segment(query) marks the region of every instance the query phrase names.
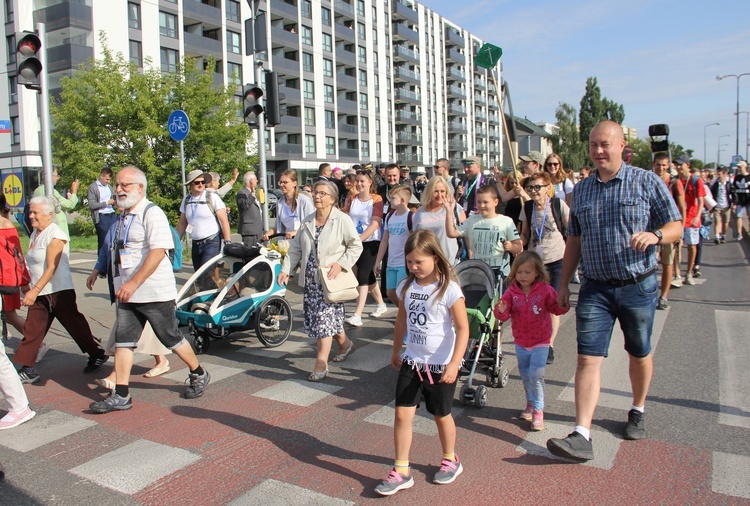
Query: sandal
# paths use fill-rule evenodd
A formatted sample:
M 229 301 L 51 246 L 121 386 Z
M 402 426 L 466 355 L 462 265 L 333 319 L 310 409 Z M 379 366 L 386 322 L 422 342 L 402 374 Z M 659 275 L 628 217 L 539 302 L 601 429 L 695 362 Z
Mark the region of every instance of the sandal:
M 329 371 L 327 367 L 324 371 L 318 372 L 313 371 L 310 375 L 308 379 L 309 381 L 314 382 L 319 382 L 323 380 L 327 376 Z
M 339 363 L 345 361 L 349 355 L 353 353 L 355 350 L 355 346 L 353 342 L 352 342 L 348 349 L 342 353 L 339 354 L 335 356 L 332 360 L 334 362 Z
M 102 378 L 100 379 L 96 379 L 95 378 L 94 383 L 108 390 L 113 391 L 114 391 L 116 386 L 115 383 L 107 378 Z
M 153 378 L 157 377 L 166 373 L 170 370 L 170 364 L 168 363 L 163 366 L 156 366 L 151 369 L 142 376 L 149 378 Z

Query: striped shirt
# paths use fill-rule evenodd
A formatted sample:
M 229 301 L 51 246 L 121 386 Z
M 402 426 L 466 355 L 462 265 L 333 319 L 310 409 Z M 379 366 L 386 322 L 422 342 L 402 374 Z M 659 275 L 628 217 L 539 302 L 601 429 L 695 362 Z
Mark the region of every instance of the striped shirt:
M 673 221 L 681 221 L 681 215 L 662 180 L 652 172 L 628 165 L 623 162 L 621 168 L 615 176 L 604 184 L 599 178 L 598 171 L 575 186 L 570 211 L 569 236 L 580 236 L 582 268 L 585 277 L 599 281 L 631 279 L 656 268 L 656 246 L 649 246 L 644 253 L 630 247 L 631 236 L 639 232 L 656 230 Z

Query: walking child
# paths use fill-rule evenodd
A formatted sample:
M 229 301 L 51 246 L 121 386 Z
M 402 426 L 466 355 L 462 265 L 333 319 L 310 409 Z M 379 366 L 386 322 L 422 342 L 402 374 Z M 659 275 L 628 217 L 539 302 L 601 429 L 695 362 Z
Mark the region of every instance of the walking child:
M 543 415 L 544 403 L 544 377 L 552 330 L 552 315 L 561 315 L 566 313 L 570 308 L 558 306 L 556 290 L 549 284 L 549 276 L 541 258 L 536 252 L 525 251 L 517 256 L 512 266 L 508 281 L 509 287 L 494 308 L 495 316 L 502 321 L 511 320 L 519 371 L 523 382 L 527 403 L 519 418 L 531 421 L 531 430 L 540 432 L 544 427 Z
M 383 258 L 387 255 L 387 266 L 385 271 L 387 296 L 394 304 L 399 305 L 399 297 L 396 289 L 401 281 L 406 277 L 406 271 L 404 253 L 404 246 L 412 228 L 413 212 L 409 210 L 407 206 L 412 196 L 411 187 L 404 185 L 393 187 L 388 193 L 389 200 L 392 211 L 386 216 L 383 237 L 380 243 L 375 264 L 375 274 L 380 272 Z
M 395 463 L 387 478 L 374 489 L 380 495 L 390 495 L 414 485 L 409 466 L 409 454 L 412 438 L 412 423 L 420 400 L 424 398 L 426 409 L 435 419 L 442 448 L 441 466 L 432 479 L 436 484 L 452 483 L 464 469 L 455 453 L 456 427 L 451 411 L 458 373 L 468 341 L 469 328 L 464 299 L 460 287 L 451 277 L 451 269 L 435 234 L 429 230 L 417 230 L 410 235 L 405 244 L 405 256 L 409 275 L 397 288 L 400 298 L 391 361 L 393 367 L 399 370 L 396 392 L 394 434 L 395 450 Z M 407 329 L 408 338 L 405 351 L 401 350 Z

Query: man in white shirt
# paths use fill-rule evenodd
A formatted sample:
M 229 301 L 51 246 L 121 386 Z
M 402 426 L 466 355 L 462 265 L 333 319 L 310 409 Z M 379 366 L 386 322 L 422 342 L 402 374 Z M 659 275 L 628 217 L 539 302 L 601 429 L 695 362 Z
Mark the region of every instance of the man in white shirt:
M 104 240 L 109 229 L 116 220 L 117 216 L 113 207 L 115 202 L 113 189 L 110 184 L 113 176 L 113 171 L 108 166 L 104 166 L 100 172 L 99 178 L 93 183 L 89 187 L 87 195 L 88 204 L 97 233 L 98 245 L 97 251 L 101 250 Z
M 214 190 L 222 199 L 227 195 L 237 180 L 239 175 L 239 170 L 234 168 L 233 177 L 227 183 L 220 187 L 219 186 L 221 180 L 221 176 L 216 172 L 209 172 L 210 178 L 211 176 L 210 188 Z
M 112 260 L 112 268 L 116 298 L 118 302 L 115 327 L 115 354 L 116 388 L 106 399 L 90 404 L 90 410 L 100 414 L 118 410 L 126 410 L 132 408 L 132 401 L 129 391 L 129 382 L 133 361 L 133 352 L 147 320 L 156 336 L 163 345 L 173 352 L 189 366 L 189 385 L 183 394 L 185 398 L 192 399 L 202 396 L 210 380 L 210 374 L 202 368 L 190 345 L 181 334 L 175 314 L 176 284 L 172 267 L 166 252 L 174 247 L 168 221 L 163 211 L 145 198 L 147 183 L 144 173 L 135 167 L 125 167 L 117 174 L 115 187 L 118 206 L 124 210 L 117 227 L 116 244 Z

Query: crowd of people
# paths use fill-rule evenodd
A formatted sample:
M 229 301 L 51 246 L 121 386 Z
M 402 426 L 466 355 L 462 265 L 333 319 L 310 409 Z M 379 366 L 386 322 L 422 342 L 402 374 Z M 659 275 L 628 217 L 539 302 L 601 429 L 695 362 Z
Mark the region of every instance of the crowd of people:
M 464 298 L 452 267 L 468 257 L 485 262 L 507 287 L 493 311 L 500 321 L 511 320 L 518 364 L 525 392 L 525 407 L 518 417 L 529 422 L 531 431 L 544 429 L 544 368 L 554 362 L 554 344 L 562 315 L 570 309 L 570 284 L 581 278 L 577 315 L 576 425 L 569 437 L 547 441 L 551 453 L 580 461 L 594 458 L 590 429 L 598 397 L 600 370 L 616 319 L 624 330 L 633 397 L 624 432 L 625 439 L 645 438 L 645 402 L 653 370 L 650 340 L 655 310 L 668 308 L 668 291 L 680 281 L 680 240 L 688 247 L 685 285 L 700 275 L 701 226 L 707 226 L 704 201 L 711 191 L 715 243 L 723 244 L 732 215 L 736 216 L 738 238 L 750 206 L 750 177 L 743 161 L 733 179 L 721 168 L 713 180 L 691 169 L 688 158 L 655 154 L 652 171 L 632 167 L 622 160 L 625 143 L 621 126 L 606 120 L 591 130 L 589 148 L 593 167 L 579 167 L 577 180 L 559 155 L 529 151 L 513 171 L 483 171 L 481 158 L 470 156 L 462 160 L 464 177 L 450 176 L 448 159 L 436 160 L 432 177 L 411 181 L 409 171 L 395 164 L 356 166 L 347 171 L 321 163 L 318 178 L 309 188 L 301 187 L 295 170 L 281 172 L 278 183 L 282 193 L 271 230 L 263 230 L 257 175 L 247 172 L 236 198 L 240 236 L 247 247 L 280 233 L 291 243 L 277 281 L 284 285 L 294 276 L 303 293 L 304 332 L 318 344 L 315 364 L 307 379 L 314 382 L 326 380 L 333 341 L 337 343 L 332 362 L 341 363 L 357 350 L 345 328 L 366 326 L 364 310 L 369 295 L 376 304 L 368 318 L 381 318 L 396 306 L 392 366 L 397 369 L 394 466 L 375 492 L 387 496 L 414 485 L 408 462 L 413 418 L 422 399 L 436 422 L 442 448 L 441 464 L 433 479 L 437 484 L 451 483 L 464 469 L 456 454 L 456 427 L 450 411 L 469 336 Z M 168 352 L 177 355 L 189 368 L 186 399 L 202 396 L 211 379 L 178 329 L 175 313 L 176 283 L 167 251 L 175 247 L 165 213 L 146 198 L 147 176 L 134 166 L 116 172 L 106 167 L 87 192 L 98 237 L 99 259 L 86 284 L 92 290 L 97 279 L 107 277 L 112 302 L 116 304 L 116 320 L 108 343 L 102 349 L 77 306 L 69 266 L 69 235 L 59 224 L 61 198 L 34 197 L 31 201 L 33 232 L 26 260 L 28 279 L 19 282 L 20 292 L 2 296 L 6 320 L 24 336 L 12 361 L 22 367 L 17 372 L 3 352 L 0 356 L 0 387 L 10 410 L 0 421 L 0 429 L 15 427 L 34 416 L 21 384 L 40 381 L 36 366 L 51 319 L 57 318 L 89 359 L 83 372 L 94 373 L 114 354 L 114 372 L 96 382 L 111 392 L 89 406 L 96 414 L 132 408 L 129 385 L 134 350 L 153 354 L 157 364 L 146 375 L 152 378 L 169 370 Z M 219 189 L 219 175 L 195 170 L 187 174 L 188 193 L 180 205 L 176 234 L 190 236 L 193 268 L 197 271 L 231 239 L 227 207 L 222 199 L 239 175 Z M 344 272 L 355 275 L 357 288 L 349 315 L 343 302 L 326 302 L 323 277 L 334 280 Z M 0 234 L 19 239 L 14 226 L 0 215 Z M 29 308 L 26 322 L 14 312 L 23 305 Z M 657 261 L 662 264 L 662 281 L 657 282 Z

